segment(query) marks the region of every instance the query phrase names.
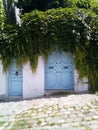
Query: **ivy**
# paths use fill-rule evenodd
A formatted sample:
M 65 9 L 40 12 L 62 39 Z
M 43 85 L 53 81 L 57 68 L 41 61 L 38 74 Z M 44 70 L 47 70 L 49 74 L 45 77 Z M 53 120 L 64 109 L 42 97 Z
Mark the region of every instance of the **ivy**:
M 3 4 L 2 0 L 0 0 L 0 28 L 1 30 L 4 26 L 4 22 L 5 24 L 6 19 L 4 11 Z
M 89 79 L 89 83 L 93 86 L 98 88 L 98 81 L 97 83 L 98 75 L 98 19 L 97 14 L 92 11 L 84 9 L 70 8 L 59 8 L 57 9 L 52 9 L 45 12 L 41 12 L 37 10 L 35 10 L 29 13 L 24 14 L 22 17 L 21 26 L 13 26 L 11 25 L 4 28 L 2 34 L 3 34 L 0 40 L 0 53 L 2 61 L 4 67 L 4 71 L 7 71 L 8 68 L 14 58 L 16 58 L 17 64 L 24 65 L 29 59 L 32 70 L 33 71 L 35 71 L 37 67 L 38 63 L 38 58 L 41 54 L 46 61 L 48 57 L 56 48 L 60 51 L 64 51 L 69 52 L 73 54 L 75 58 L 74 59 L 75 66 L 79 73 L 80 77 L 80 79 L 84 77 L 88 77 Z

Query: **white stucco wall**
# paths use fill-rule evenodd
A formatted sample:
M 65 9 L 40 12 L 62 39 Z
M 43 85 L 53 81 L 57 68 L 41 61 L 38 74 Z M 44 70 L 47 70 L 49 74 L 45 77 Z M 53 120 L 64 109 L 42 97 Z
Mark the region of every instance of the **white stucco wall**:
M 1 60 L 0 63 L 0 97 L 2 97 L 6 96 L 6 91 L 7 81 L 7 77 L 6 73 L 3 73 L 3 68 Z
M 36 69 L 36 73 L 32 73 L 32 70 L 31 70 L 29 62 L 25 65 L 24 64 L 23 71 L 23 98 L 28 98 L 39 97 L 43 95 L 44 95 L 44 61 L 42 57 L 39 57 L 37 71 Z
M 88 79 L 86 78 L 81 79 L 83 80 L 79 80 L 79 75 L 76 69 L 74 71 L 74 81 L 75 85 L 74 83 L 75 92 L 84 92 L 88 91 Z

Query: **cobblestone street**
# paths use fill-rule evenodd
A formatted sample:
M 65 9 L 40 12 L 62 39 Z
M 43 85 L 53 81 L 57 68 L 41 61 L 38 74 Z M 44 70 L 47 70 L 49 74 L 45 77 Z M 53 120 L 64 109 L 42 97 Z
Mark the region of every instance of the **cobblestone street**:
M 14 101 L 4 102 L 0 102 L 0 130 L 98 130 L 98 96 L 96 95 L 86 94 L 82 94 L 80 95 L 60 95 L 41 98 L 37 99 L 27 100 Z

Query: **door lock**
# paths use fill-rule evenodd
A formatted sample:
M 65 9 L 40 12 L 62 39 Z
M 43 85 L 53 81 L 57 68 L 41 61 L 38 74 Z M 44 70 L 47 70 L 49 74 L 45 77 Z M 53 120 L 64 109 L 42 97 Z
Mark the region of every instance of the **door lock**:
M 18 71 L 17 72 L 16 70 L 15 75 L 18 76 Z

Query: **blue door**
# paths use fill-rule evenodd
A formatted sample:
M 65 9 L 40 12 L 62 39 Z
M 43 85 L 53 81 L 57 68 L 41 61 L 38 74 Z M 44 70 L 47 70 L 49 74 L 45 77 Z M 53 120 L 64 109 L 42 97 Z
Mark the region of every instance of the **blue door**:
M 9 68 L 8 73 L 8 96 L 22 96 L 22 68 L 21 67 L 17 67 L 17 66 L 15 61 Z
M 58 81 L 57 68 L 58 66 L 57 65 L 58 57 L 56 51 L 51 55 L 50 56 L 48 59 L 48 63 L 46 64 L 45 65 L 45 85 L 46 83 L 45 87 L 46 85 L 46 89 L 56 89 L 58 85 Z
M 71 90 L 75 89 L 73 87 L 74 82 L 73 84 L 74 81 L 73 76 L 73 60 L 72 56 L 70 56 L 66 53 L 62 51 L 61 53 L 57 51 L 55 51 L 51 56 L 50 54 L 48 61 L 45 65 L 45 89 L 56 89 L 67 90 Z

